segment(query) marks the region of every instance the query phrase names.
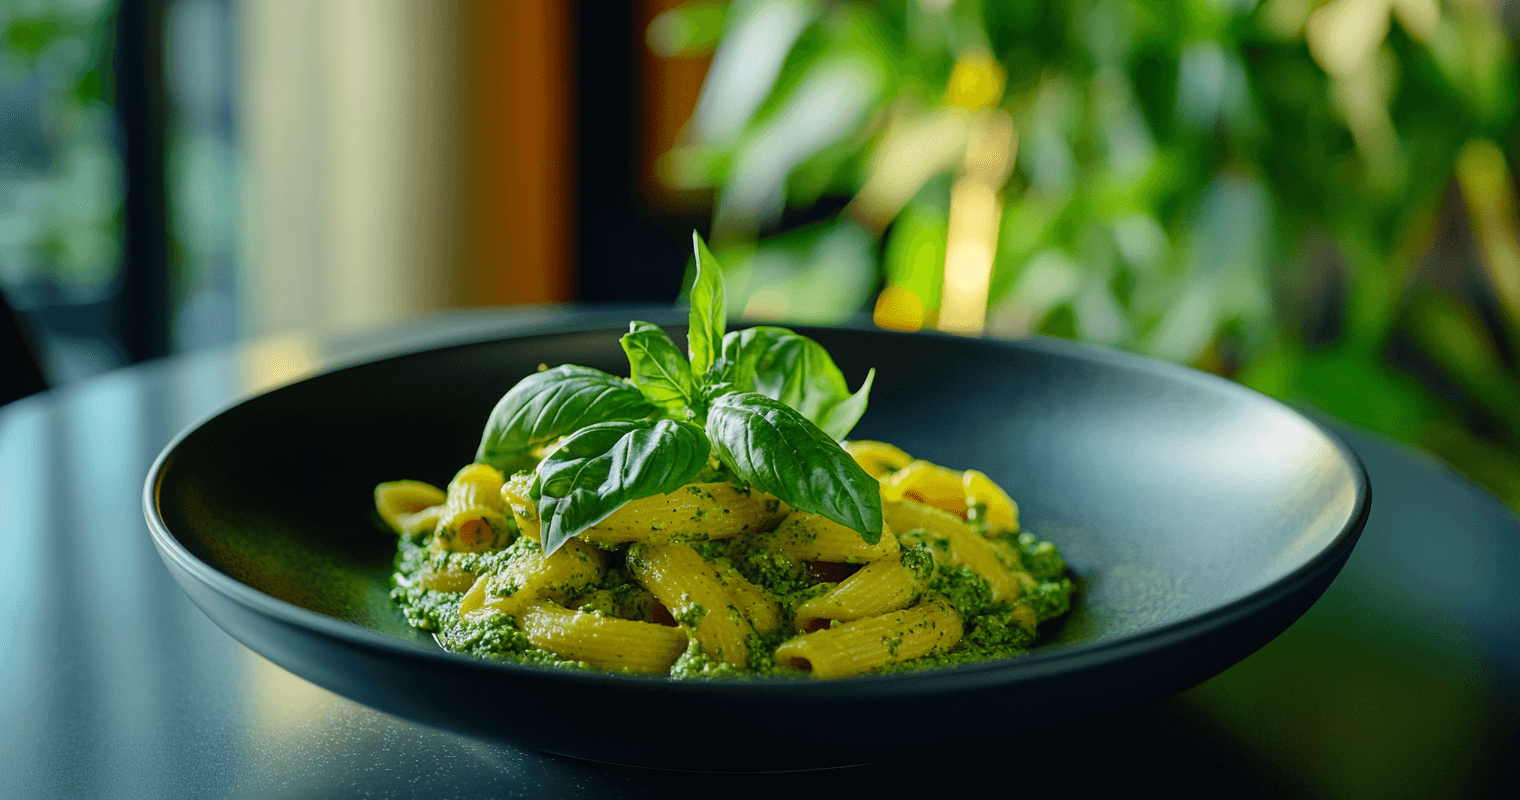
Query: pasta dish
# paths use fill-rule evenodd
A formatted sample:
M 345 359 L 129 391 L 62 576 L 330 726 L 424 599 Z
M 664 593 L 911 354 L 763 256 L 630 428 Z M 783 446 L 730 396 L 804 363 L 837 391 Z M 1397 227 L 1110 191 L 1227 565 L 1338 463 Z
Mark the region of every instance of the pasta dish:
M 498 660 L 690 678 L 761 675 L 840 677 L 1016 656 L 1034 645 L 1039 624 L 1067 613 L 1074 588 L 1057 547 L 1020 527 L 1017 504 L 988 475 L 916 459 L 888 443 L 845 439 L 865 410 L 874 370 L 854 393 L 820 344 L 784 328 L 760 327 L 726 333 L 721 280 L 708 248 L 696 237 L 697 270 L 685 356 L 658 326 L 635 321 L 622 341 L 632 372 L 627 380 L 574 364 L 540 370 L 510 389 L 492 412 L 476 454 L 443 488 L 411 479 L 381 483 L 375 490 L 376 511 L 400 540 L 392 595 L 412 623 L 452 651 Z

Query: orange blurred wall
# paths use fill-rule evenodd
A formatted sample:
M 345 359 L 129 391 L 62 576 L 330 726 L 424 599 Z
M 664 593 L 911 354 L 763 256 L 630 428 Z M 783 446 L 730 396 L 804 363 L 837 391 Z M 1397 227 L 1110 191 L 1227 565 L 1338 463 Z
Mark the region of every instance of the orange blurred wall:
M 467 210 L 467 302 L 474 305 L 567 301 L 575 295 L 574 152 L 573 100 L 575 83 L 572 35 L 574 4 L 561 0 L 467 0 L 468 69 Z

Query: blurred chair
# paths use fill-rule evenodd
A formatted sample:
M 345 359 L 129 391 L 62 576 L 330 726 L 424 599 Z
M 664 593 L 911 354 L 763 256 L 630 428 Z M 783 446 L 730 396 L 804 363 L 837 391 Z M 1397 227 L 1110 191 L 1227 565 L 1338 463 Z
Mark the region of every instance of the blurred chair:
M 19 315 L 12 309 L 5 297 L 4 292 L 0 290 L 0 406 L 34 393 L 46 390 L 48 386 L 25 326 Z

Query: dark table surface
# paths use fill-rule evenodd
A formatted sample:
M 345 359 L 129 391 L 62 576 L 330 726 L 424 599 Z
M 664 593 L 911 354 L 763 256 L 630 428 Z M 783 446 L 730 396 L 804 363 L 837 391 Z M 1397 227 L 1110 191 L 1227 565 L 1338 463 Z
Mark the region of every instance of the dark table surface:
M 490 744 L 389 717 L 307 683 L 254 654 L 209 622 L 170 579 L 149 539 L 141 507 L 142 482 L 152 460 L 175 433 L 229 402 L 337 363 L 528 328 L 568 313 L 554 308 L 444 315 L 380 334 L 344 339 L 278 338 L 140 365 L 0 407 L 0 740 L 0 796 L 23 798 L 152 797 L 622 797 L 788 796 L 833 791 L 891 796 L 968 793 L 991 782 L 1001 796 L 1112 790 L 1180 796 L 1369 798 L 1520 797 L 1520 523 L 1500 502 L 1427 455 L 1327 420 L 1364 460 L 1374 489 L 1371 518 L 1345 569 L 1317 605 L 1280 637 L 1225 673 L 1154 707 L 1074 728 L 1053 721 L 1011 720 L 1007 742 L 967 742 L 965 752 L 942 758 L 914 758 L 914 732 L 879 764 L 803 773 L 729 775 L 651 771 L 588 763 Z

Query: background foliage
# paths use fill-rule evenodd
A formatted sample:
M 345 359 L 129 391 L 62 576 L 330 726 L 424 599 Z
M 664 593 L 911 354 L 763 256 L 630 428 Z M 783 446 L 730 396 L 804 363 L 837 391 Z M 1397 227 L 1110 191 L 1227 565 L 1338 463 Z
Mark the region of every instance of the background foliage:
M 681 143 L 661 164 L 672 186 L 714 190 L 714 241 L 729 267 L 733 305 L 752 317 L 827 322 L 874 303 L 878 324 L 1011 336 L 1032 332 L 1083 339 L 1196 366 L 1433 451 L 1520 509 L 1520 246 L 1509 157 L 1517 143 L 1517 82 L 1511 37 L 1493 4 L 1464 0 L 1067 0 L 898 0 L 882 3 L 741 0 L 687 4 L 654 20 L 649 42 L 671 57 L 714 56 L 702 95 Z M 987 302 L 966 306 L 966 285 Z
M 115 276 L 119 254 L 121 175 L 111 143 L 116 131 L 109 103 L 110 20 L 98 2 L 84 0 L 72 4 L 0 3 L 0 285 L 16 295 L 13 300 L 21 307 L 44 301 L 30 296 L 58 291 L 75 301 L 89 301 L 104 293 Z

